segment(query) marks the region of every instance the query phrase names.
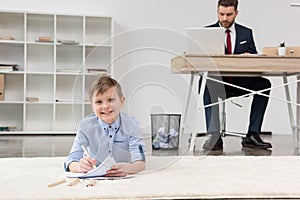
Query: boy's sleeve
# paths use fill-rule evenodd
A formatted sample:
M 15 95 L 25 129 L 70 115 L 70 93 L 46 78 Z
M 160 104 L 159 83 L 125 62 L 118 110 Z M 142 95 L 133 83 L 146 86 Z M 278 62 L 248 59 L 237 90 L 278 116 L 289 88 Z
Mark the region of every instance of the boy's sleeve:
M 83 142 L 80 136 L 80 134 L 77 134 L 74 140 L 74 142 L 72 146 L 71 150 L 68 156 L 67 155 L 67 160 L 65 161 L 64 166 L 65 171 L 69 171 L 69 167 L 70 163 L 75 162 L 79 162 L 80 160 L 83 156 L 83 151 L 81 147 L 82 142 Z
M 139 126 L 137 121 L 134 118 L 133 121 L 134 125 L 135 125 L 129 140 L 129 149 L 131 156 L 131 162 L 140 161 L 145 161 L 146 159 L 145 154 L 146 150 L 144 141 L 142 137 L 142 130 Z

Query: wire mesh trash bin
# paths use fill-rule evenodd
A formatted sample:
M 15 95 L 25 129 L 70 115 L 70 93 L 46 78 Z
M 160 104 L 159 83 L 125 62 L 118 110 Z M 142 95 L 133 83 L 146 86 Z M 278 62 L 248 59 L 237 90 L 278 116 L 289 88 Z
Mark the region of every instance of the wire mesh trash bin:
M 179 137 L 180 123 L 181 115 L 179 114 L 151 114 L 151 121 L 152 143 L 152 148 L 153 150 L 164 149 L 178 149 L 179 143 Z

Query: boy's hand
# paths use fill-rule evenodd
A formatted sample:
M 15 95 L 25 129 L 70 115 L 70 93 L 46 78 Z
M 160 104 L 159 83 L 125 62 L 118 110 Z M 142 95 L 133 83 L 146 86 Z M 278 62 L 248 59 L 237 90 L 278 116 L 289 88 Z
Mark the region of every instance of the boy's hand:
M 86 156 L 84 157 L 81 159 L 80 158 L 79 168 L 80 166 L 80 171 L 84 173 L 88 172 L 89 171 L 94 168 L 95 164 L 96 166 L 97 160 L 95 159 L 93 159 L 89 157 Z
M 117 163 L 117 164 L 112 166 L 110 170 L 106 170 L 108 171 L 106 172 L 105 176 L 110 177 L 123 177 L 129 174 L 130 170 L 131 172 L 132 164 L 130 163 Z

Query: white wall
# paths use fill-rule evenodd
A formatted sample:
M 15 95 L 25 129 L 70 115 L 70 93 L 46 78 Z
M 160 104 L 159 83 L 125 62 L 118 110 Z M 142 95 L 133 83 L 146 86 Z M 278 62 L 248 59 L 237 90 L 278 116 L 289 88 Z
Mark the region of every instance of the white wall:
M 172 57 L 182 53 L 183 29 L 189 26 L 203 26 L 217 21 L 216 9 L 216 0 L 190 0 L 186 1 L 178 0 L 87 0 L 83 1 L 75 0 L 29 0 L 23 1 L 17 0 L 1 1 L 1 10 L 47 12 L 55 13 L 101 15 L 108 15 L 114 17 L 114 59 L 114 76 L 121 82 L 125 94 L 127 98 L 126 111 L 137 117 L 146 132 L 150 132 L 150 113 L 160 112 L 175 113 L 183 113 L 188 85 L 188 76 L 170 74 L 170 61 Z M 300 28 L 297 23 L 300 16 L 300 8 L 290 7 L 290 2 L 300 3 L 300 0 L 252 0 L 250 1 L 240 1 L 238 22 L 254 29 L 255 39 L 259 52 L 266 46 L 277 46 L 279 42 L 284 40 L 288 46 L 300 46 Z M 263 126 L 264 130 L 273 131 L 274 134 L 291 134 L 288 118 L 286 105 L 280 101 L 270 100 Z M 240 109 L 234 106 L 230 106 L 229 120 L 229 128 L 239 130 L 246 131 L 248 118 L 249 100 L 245 99 L 238 102 L 245 104 L 244 108 Z M 200 126 L 199 130 L 203 132 L 203 123 L 196 123 L 202 119 L 197 119 L 198 115 L 191 108 L 189 118 L 189 129 L 193 129 L 196 124 Z M 271 92 L 272 96 L 284 98 L 283 89 L 276 89 Z M 281 78 L 272 78 L 272 84 L 281 84 Z M 196 108 L 196 93 L 192 99 L 192 107 Z M 293 98 L 295 93 L 293 90 Z

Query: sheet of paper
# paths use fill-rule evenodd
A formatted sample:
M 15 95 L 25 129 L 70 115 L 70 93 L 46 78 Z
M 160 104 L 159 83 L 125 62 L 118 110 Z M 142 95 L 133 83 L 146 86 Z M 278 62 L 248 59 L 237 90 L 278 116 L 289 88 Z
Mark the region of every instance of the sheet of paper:
M 66 176 L 70 178 L 92 178 L 104 176 L 106 173 L 106 171 L 110 169 L 112 165 L 116 164 L 116 163 L 113 157 L 109 156 L 107 156 L 105 160 L 97 167 L 94 169 L 93 169 L 86 173 L 80 173 L 66 172 Z

